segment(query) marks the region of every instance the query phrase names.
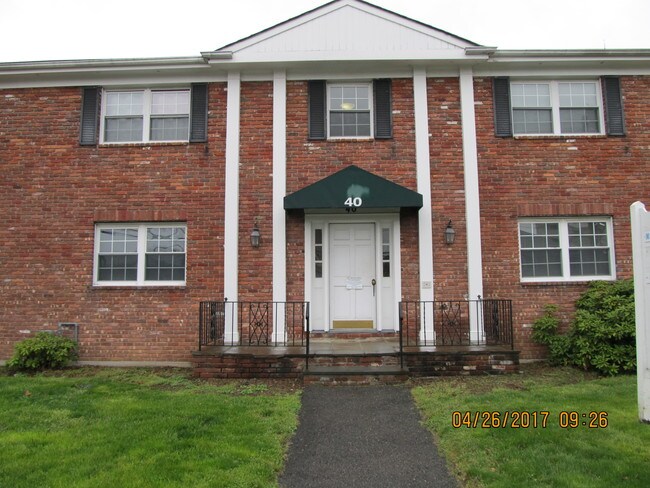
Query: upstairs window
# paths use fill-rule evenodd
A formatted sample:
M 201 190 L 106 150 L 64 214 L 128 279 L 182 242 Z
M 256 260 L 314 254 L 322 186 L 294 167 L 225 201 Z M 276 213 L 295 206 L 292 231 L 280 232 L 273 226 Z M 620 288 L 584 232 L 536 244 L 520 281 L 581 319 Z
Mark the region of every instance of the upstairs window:
M 160 90 L 142 89 L 144 90 L 114 91 L 105 91 L 103 99 L 102 135 L 104 143 L 179 141 L 189 141 L 190 101 L 190 90 Z
M 601 120 L 603 112 L 599 84 L 595 81 L 550 81 L 546 82 L 511 82 L 510 89 L 511 97 L 513 134 L 601 134 L 603 125 Z
M 330 138 L 368 138 L 372 136 L 371 117 L 371 86 L 368 82 L 363 84 L 328 84 L 328 126 Z
M 393 138 L 392 123 L 392 83 L 390 79 L 377 79 L 370 82 L 333 82 L 329 83 L 324 80 L 313 80 L 308 82 L 308 136 L 310 140 L 341 139 L 389 139 Z
M 98 142 L 110 144 L 167 141 L 208 142 L 208 83 L 195 83 L 188 89 L 155 89 L 110 90 L 99 87 L 86 87 L 82 89 L 82 99 L 79 143 L 83 146 L 95 146 Z
M 620 78 L 606 75 L 599 80 L 511 80 L 506 77 L 494 78 L 493 88 L 495 130 L 496 136 L 505 137 L 516 135 L 592 135 L 605 134 L 613 136 L 624 136 L 626 132 Z

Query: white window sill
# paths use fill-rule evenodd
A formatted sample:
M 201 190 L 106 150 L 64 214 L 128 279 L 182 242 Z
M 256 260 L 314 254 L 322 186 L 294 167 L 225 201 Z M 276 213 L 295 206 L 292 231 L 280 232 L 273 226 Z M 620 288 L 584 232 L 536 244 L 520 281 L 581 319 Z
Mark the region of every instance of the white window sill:
M 163 146 L 182 146 L 189 145 L 189 141 L 151 141 L 149 142 L 103 142 L 99 144 L 99 147 L 140 147 Z
M 166 282 L 146 283 L 124 282 L 95 282 L 92 286 L 96 289 L 114 289 L 118 288 L 137 289 L 167 288 L 186 288 L 186 282 Z
M 344 142 L 365 141 L 373 141 L 376 139 L 373 137 L 330 137 L 326 139 L 328 140 L 326 141 L 336 142 Z
M 553 140 L 562 139 L 603 139 L 607 138 L 607 135 L 603 133 L 595 133 L 593 134 L 514 134 L 513 137 L 515 139 L 555 139 Z
M 580 277 L 563 279 L 558 277 L 542 278 L 521 278 L 520 281 L 522 285 L 548 285 L 552 286 L 559 285 L 584 284 L 593 281 L 615 281 L 617 277 L 607 276 L 591 276 L 587 277 Z

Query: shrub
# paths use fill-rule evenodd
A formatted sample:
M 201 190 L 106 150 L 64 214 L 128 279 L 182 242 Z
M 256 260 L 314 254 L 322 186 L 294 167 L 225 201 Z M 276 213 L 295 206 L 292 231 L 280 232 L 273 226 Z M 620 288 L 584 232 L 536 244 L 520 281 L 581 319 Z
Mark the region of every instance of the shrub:
M 24 370 L 35 370 L 61 368 L 77 358 L 77 352 L 76 343 L 70 339 L 45 332 L 41 332 L 32 337 L 19 342 L 15 346 L 15 351 L 13 357 L 7 362 L 7 366 L 11 369 Z
M 560 321 L 557 315 L 558 306 L 552 305 L 547 305 L 544 309 L 544 315 L 533 323 L 533 330 L 532 337 L 534 341 L 547 346 L 549 350 L 549 362 L 554 365 L 568 365 L 572 364 L 572 353 L 571 355 L 572 343 L 570 335 L 559 335 L 558 332 Z
M 577 309 L 573 325 L 574 363 L 586 369 L 595 369 L 604 374 L 612 375 L 624 372 L 634 372 L 636 368 L 634 287 L 632 279 L 615 282 L 593 282 L 586 293 L 576 302 Z
M 571 328 L 567 334 L 561 335 L 557 332 L 559 321 L 557 317 L 557 307 L 553 305 L 546 306 L 544 315 L 533 324 L 533 340 L 549 347 L 549 362 L 558 365 L 574 365 L 589 370 L 595 370 L 603 374 L 611 375 L 636 371 L 634 291 L 632 279 L 614 282 L 597 281 L 590 283 L 588 290 L 577 300 L 575 317 Z

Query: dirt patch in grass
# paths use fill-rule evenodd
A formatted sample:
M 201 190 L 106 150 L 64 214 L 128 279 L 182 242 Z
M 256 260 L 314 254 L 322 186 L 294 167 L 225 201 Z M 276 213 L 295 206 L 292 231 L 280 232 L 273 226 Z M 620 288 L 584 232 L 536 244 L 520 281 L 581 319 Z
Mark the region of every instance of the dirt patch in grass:
M 415 378 L 410 380 L 411 386 L 422 386 L 440 384 L 446 384 L 461 388 L 470 393 L 478 394 L 490 392 L 497 389 L 507 389 L 524 391 L 535 385 L 559 386 L 594 380 L 602 377 L 595 373 L 583 371 L 575 368 L 550 366 L 545 362 L 520 364 L 520 373 L 501 375 L 464 376 Z

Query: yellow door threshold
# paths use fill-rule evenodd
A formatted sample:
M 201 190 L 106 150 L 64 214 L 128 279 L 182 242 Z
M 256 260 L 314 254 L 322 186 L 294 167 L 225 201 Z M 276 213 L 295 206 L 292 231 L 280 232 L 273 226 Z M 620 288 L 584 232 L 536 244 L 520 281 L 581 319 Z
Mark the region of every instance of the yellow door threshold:
M 374 329 L 374 321 L 370 320 L 333 320 L 332 325 L 333 329 Z

